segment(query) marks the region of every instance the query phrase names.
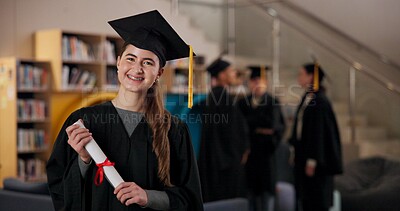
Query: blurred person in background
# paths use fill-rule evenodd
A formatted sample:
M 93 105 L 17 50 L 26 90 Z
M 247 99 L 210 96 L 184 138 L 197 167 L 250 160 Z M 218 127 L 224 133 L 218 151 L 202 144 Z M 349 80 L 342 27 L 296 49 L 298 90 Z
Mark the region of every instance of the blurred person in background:
M 221 59 L 216 59 L 207 69 L 215 83 L 214 86 L 201 106 L 203 114 L 202 125 L 202 133 L 199 158 L 199 165 L 200 177 L 202 184 L 202 190 L 205 203 L 206 202 L 246 196 L 246 189 L 244 173 L 244 165 L 247 160 L 249 146 L 247 125 L 243 115 L 233 101 L 235 97 L 228 93 L 228 87 L 235 83 L 236 77 L 236 72 L 230 63 Z
M 299 71 L 298 78 L 298 82 L 306 91 L 297 110 L 294 122 L 292 136 L 289 141 L 294 148 L 294 168 L 297 203 L 297 210 L 310 211 L 321 211 L 328 210 L 333 204 L 333 176 L 342 173 L 343 169 L 342 164 L 342 156 L 340 138 L 339 132 L 335 116 L 330 101 L 326 96 L 324 87 L 320 85 L 326 74 L 318 64 L 305 64 Z
M 234 102 L 237 102 L 247 96 L 249 91 L 245 83 L 246 76 L 247 76 L 245 71 L 237 70 L 239 71 L 236 71 L 234 83 L 229 87 L 229 93 L 233 95 L 234 95 Z
M 274 153 L 282 138 L 285 128 L 285 124 L 279 101 L 273 97 L 267 92 L 268 82 L 266 73 L 267 68 L 259 66 L 248 67 L 251 71 L 249 86 L 251 94 L 245 98 L 241 100 L 238 104 L 246 119 L 249 126 L 249 134 L 251 146 L 247 164 L 246 165 L 246 174 L 249 191 L 250 210 L 262 211 L 273 210 L 273 199 L 275 194 L 276 176 Z

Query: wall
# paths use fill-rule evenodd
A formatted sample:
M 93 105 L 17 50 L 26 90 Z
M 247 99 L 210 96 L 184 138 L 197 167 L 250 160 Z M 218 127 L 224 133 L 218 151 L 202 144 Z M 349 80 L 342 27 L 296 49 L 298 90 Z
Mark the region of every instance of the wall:
M 226 24 L 226 9 L 223 5 L 224 0 L 195 0 L 199 3 L 191 3 L 194 1 L 188 0 L 179 0 L 179 13 L 191 17 L 192 26 L 193 25 L 202 29 L 205 33 L 208 39 L 214 42 L 219 43 L 222 50 L 226 44 L 226 39 L 225 41 L 227 27 Z
M 66 1 L 58 0 L 37 0 L 33 1 L 15 0 L 0 0 L 0 29 L 2 33 L 0 41 L 0 56 L 8 56 L 33 57 L 33 33 L 38 30 L 53 28 L 60 28 L 66 30 L 72 31 L 96 33 L 115 34 L 111 27 L 107 24 L 107 21 L 137 13 L 158 9 L 171 24 L 180 33 L 184 34 L 183 39 L 189 43 L 196 43 L 202 35 L 196 36 L 191 36 L 191 29 L 186 25 L 182 27 L 184 21 L 180 20 L 182 17 L 175 18 L 171 13 L 170 1 L 162 0 L 148 0 L 144 1 L 134 0 L 115 0 L 111 1 L 107 0 L 70 0 Z M 203 46 L 194 46 L 196 50 Z
M 16 18 L 15 16 L 16 12 L 15 5 L 16 7 L 15 2 L 14 2 L 10 0 L 4 0 L 0 1 L 0 32 L 1 30 L 0 39 L 0 56 L 6 56 L 15 55 L 16 51 L 16 42 L 14 38 L 15 38 L 16 30 Z
M 398 62 L 400 59 L 400 51 L 398 50 L 400 47 L 400 1 L 396 0 L 383 0 L 379 1 L 375 0 L 354 0 L 350 1 L 346 0 L 337 0 L 333 1 L 325 0 L 288 0 L 314 15 L 329 24 L 364 44 Z
M 252 58 L 257 58 L 264 61 L 266 63 L 272 64 L 272 19 L 269 15 L 264 12 L 260 10 L 255 9 L 252 7 L 243 7 L 241 8 L 237 8 L 235 12 L 236 45 L 236 54 L 240 56 L 246 56 Z
M 33 42 L 32 35 L 36 30 L 52 28 L 61 28 L 67 30 L 98 33 L 104 33 L 113 34 L 112 29 L 108 26 L 107 21 L 113 19 L 134 14 L 135 13 L 150 10 L 154 8 L 169 12 L 169 5 L 167 1 L 158 1 L 154 0 L 142 1 L 138 1 L 120 0 L 116 1 L 98 0 L 87 0 L 83 1 L 77 0 L 70 0 L 66 1 L 58 0 L 37 0 L 33 1 L 15 0 L 2 0 L 0 4 L 1 11 L 0 16 L 0 27 L 2 32 L 6 32 L 6 37 L 0 39 L 0 56 L 8 56 L 33 57 Z

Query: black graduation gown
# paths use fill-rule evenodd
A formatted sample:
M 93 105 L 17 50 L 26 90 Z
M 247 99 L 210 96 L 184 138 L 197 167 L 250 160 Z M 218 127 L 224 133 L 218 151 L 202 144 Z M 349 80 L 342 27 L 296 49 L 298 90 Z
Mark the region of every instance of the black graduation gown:
M 238 107 L 233 104 L 233 97 L 222 87 L 217 87 L 212 89 L 202 106 L 202 130 L 201 143 L 199 157 L 199 168 L 202 185 L 203 194 L 203 198 L 205 202 L 231 198 L 246 196 L 246 187 L 245 182 L 244 167 L 241 163 L 242 156 L 249 147 L 248 138 L 248 131 L 246 122 Z
M 257 107 L 253 108 L 251 104 L 252 96 L 249 96 L 239 101 L 239 106 L 247 120 L 249 127 L 251 150 L 246 167 L 247 184 L 249 188 L 253 193 L 258 194 L 267 191 L 273 194 L 275 193 L 276 175 L 274 153 L 281 140 L 285 127 L 284 118 L 278 100 L 274 98 L 267 93 L 265 93 Z M 276 132 L 272 135 L 256 134 L 256 128 L 263 128 L 272 129 Z
M 293 134 L 290 143 L 295 147 L 295 176 L 296 190 L 298 198 L 306 209 L 311 210 L 318 207 L 326 209 L 333 205 L 333 175 L 342 173 L 343 169 L 341 147 L 339 131 L 337 126 L 336 119 L 331 104 L 323 92 L 320 91 L 315 93 L 305 93 L 313 95 L 313 98 L 304 110 L 302 121 L 301 137 L 299 141 L 296 136 L 298 115 L 301 107 L 305 100 L 306 94 L 303 98 L 301 103 L 298 108 L 294 124 Z M 305 168 L 307 159 L 315 159 L 317 163 L 314 177 L 309 177 L 305 175 Z
M 85 125 L 93 135 L 93 137 L 111 162 L 115 162 L 115 167 L 124 180 L 134 182 L 144 189 L 166 191 L 170 201 L 170 210 L 203 210 L 200 185 L 197 166 L 187 126 L 175 117 L 173 117 L 168 135 L 170 143 L 170 174 L 173 187 L 165 187 L 160 181 L 157 175 L 158 162 L 155 154 L 152 149 L 152 133 L 144 117 L 137 126 L 131 136 L 128 135 L 123 123 L 111 101 L 91 107 L 83 108 L 73 112 L 65 122 L 57 138 L 50 158 L 47 165 L 48 184 L 53 201 L 56 210 L 93 210 L 97 211 L 104 210 L 144 210 L 135 204 L 128 207 L 120 203 L 113 193 L 114 189 L 105 179 L 99 187 L 93 183 L 97 168 L 92 162 L 85 179 L 82 178 L 78 163 L 78 155 L 67 142 L 68 138 L 65 129 L 79 119 L 83 119 Z

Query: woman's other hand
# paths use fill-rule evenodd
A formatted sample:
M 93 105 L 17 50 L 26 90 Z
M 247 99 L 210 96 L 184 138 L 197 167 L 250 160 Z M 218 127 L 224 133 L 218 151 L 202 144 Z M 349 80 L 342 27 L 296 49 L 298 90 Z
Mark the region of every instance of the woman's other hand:
M 137 185 L 133 182 L 123 182 L 115 188 L 114 193 L 119 201 L 127 206 L 131 205 L 132 204 L 137 204 L 142 207 L 146 206 L 148 202 L 147 194 L 146 193 L 141 187 Z

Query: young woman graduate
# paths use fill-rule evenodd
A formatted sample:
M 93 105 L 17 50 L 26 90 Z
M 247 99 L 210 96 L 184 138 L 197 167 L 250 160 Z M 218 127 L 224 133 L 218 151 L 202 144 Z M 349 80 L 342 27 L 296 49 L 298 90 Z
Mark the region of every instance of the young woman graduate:
M 340 138 L 335 116 L 330 102 L 326 96 L 323 88 L 319 85 L 325 77 L 324 72 L 318 64 L 306 64 L 299 70 L 298 82 L 302 87 L 307 89 L 298 108 L 294 123 L 293 133 L 290 142 L 294 147 L 295 153 L 294 165 L 295 171 L 295 181 L 298 210 L 311 211 L 317 210 L 321 211 L 325 210 L 329 210 L 333 203 L 333 175 L 342 173 L 342 158 Z
M 166 61 L 186 57 L 193 51 L 178 35 L 157 10 L 108 22 L 126 42 L 117 60 L 118 76 L 120 86 L 117 97 L 111 101 L 90 107 L 82 108 L 72 113 L 65 122 L 57 138 L 50 158 L 47 165 L 48 183 L 53 202 L 56 210 L 144 210 L 203 210 L 200 185 L 197 167 L 189 133 L 186 124 L 173 117 L 164 109 L 163 100 L 158 80 L 163 72 Z M 91 159 L 84 147 L 93 137 L 109 159 L 104 165 L 113 165 L 125 181 L 114 189 L 107 181 L 101 181 L 97 174 L 99 167 Z M 80 129 L 72 124 L 81 118 L 87 129 Z

